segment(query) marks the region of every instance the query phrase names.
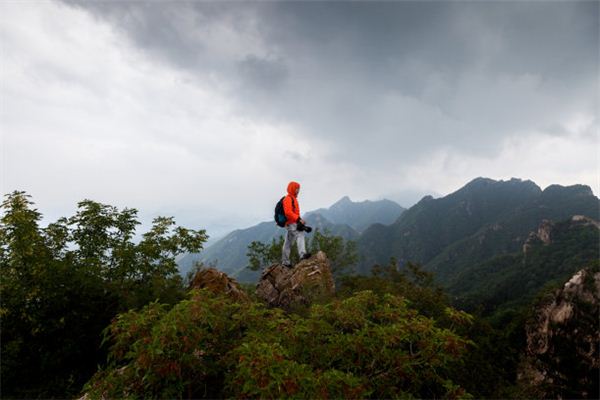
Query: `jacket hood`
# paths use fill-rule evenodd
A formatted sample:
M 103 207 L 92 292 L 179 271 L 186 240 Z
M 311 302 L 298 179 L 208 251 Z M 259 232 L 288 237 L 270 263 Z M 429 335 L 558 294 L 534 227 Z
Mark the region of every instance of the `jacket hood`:
M 300 184 L 294 181 L 290 181 L 287 187 L 287 193 L 292 196 L 295 197 L 296 197 L 296 193 L 295 195 L 296 189 L 300 188 Z

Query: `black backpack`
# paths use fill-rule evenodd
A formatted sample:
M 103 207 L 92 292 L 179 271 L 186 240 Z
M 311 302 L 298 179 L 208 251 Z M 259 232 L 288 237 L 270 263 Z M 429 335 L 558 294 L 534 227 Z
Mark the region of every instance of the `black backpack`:
M 285 224 L 287 220 L 287 218 L 285 215 L 283 204 L 283 200 L 284 200 L 286 196 L 283 196 L 277 203 L 275 207 L 275 212 L 274 217 L 276 224 L 280 227 L 285 227 Z M 295 202 L 294 204 L 294 199 L 292 196 L 292 206 L 294 210 L 296 209 Z

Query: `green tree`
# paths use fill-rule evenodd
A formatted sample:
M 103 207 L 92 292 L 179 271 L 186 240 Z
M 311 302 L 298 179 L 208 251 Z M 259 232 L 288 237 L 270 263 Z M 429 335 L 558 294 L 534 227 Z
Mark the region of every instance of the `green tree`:
M 391 258 L 387 265 L 375 265 L 371 270 L 371 276 L 355 275 L 346 275 L 339 278 L 340 288 L 338 295 L 344 297 L 349 296 L 358 291 L 365 290 L 371 290 L 380 295 L 390 294 L 401 295 L 411 302 L 411 305 L 425 315 L 440 321 L 447 318 L 446 310 L 450 303 L 448 298 L 444 291 L 435 281 L 432 273 L 424 270 L 421 265 L 409 262 L 401 268 L 395 258 Z
M 174 219 L 161 217 L 155 219 L 151 228 L 137 244 L 133 241 L 137 219 L 137 209 L 118 208 L 87 200 L 79 203 L 77 213 L 69 218 L 62 218 L 40 229 L 41 215 L 25 192 L 16 191 L 7 195 L 1 206 L 0 229 L 0 287 L 1 291 L 0 314 L 2 319 L 1 342 L 2 360 L 1 365 L 2 397 L 67 397 L 76 393 L 105 357 L 105 350 L 100 345 L 100 333 L 117 313 L 142 306 L 156 299 L 173 305 L 184 297 L 184 289 L 176 268 L 175 257 L 184 252 L 199 252 L 207 237 L 204 230 L 194 231 L 175 226 Z
M 332 271 L 335 275 L 339 275 L 345 272 L 351 267 L 356 264 L 359 259 L 356 242 L 348 240 L 344 240 L 341 236 L 332 235 L 329 230 L 326 229 L 322 234 L 318 228 L 314 233 L 314 235 L 307 246 L 310 252 L 315 253 L 318 251 L 322 251 L 326 253 L 331 265 Z
M 306 247 L 309 252 L 314 253 L 321 251 L 326 253 L 331 265 L 332 271 L 335 275 L 339 275 L 352 266 L 358 261 L 358 254 L 355 242 L 346 240 L 342 237 L 333 235 L 327 229 L 323 232 L 316 228 L 312 237 L 306 237 Z M 252 270 L 259 270 L 271 264 L 280 262 L 282 254 L 284 240 L 283 236 L 276 239 L 272 239 L 271 243 L 265 243 L 254 241 L 249 245 L 247 255 L 249 260 L 249 264 L 248 268 Z M 294 242 L 291 253 L 291 260 L 294 264 L 299 262 L 296 244 Z
M 284 237 L 278 237 L 277 239 L 273 238 L 270 244 L 257 241 L 251 242 L 248 246 L 248 250 L 247 255 L 249 262 L 248 268 L 254 271 L 257 271 L 275 263 L 281 262 L 283 243 L 284 245 Z M 291 260 L 294 264 L 298 262 L 298 256 L 296 244 L 294 242 L 290 256 Z

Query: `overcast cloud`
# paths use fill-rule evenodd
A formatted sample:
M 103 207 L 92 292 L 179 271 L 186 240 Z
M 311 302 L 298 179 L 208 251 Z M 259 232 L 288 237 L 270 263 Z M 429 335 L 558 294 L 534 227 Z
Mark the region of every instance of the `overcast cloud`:
M 138 208 L 145 221 L 154 215 L 174 215 L 182 225 L 207 228 L 213 236 L 269 219 L 274 205 L 290 179 L 303 184 L 302 203 L 304 210 L 327 206 L 346 194 L 354 200 L 390 198 L 407 207 L 426 194 L 446 195 L 476 177 L 531 179 L 543 187 L 553 183 L 590 185 L 597 195 L 599 186 L 599 2 L 243 2 L 30 2 L 4 1 L 0 3 L 0 67 L 1 191 L 27 190 L 50 220 L 73 212 L 77 201 L 88 198 L 111 204 Z

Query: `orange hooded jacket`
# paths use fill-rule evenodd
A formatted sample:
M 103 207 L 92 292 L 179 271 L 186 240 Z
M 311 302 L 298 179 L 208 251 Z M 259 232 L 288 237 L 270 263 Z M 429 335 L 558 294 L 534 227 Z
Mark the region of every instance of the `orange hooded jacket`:
M 296 190 L 300 188 L 300 184 L 293 181 L 288 184 L 287 189 L 288 195 L 284 198 L 283 203 L 283 207 L 285 215 L 287 220 L 285 225 L 296 223 L 300 217 L 300 209 L 298 201 L 296 195 Z

